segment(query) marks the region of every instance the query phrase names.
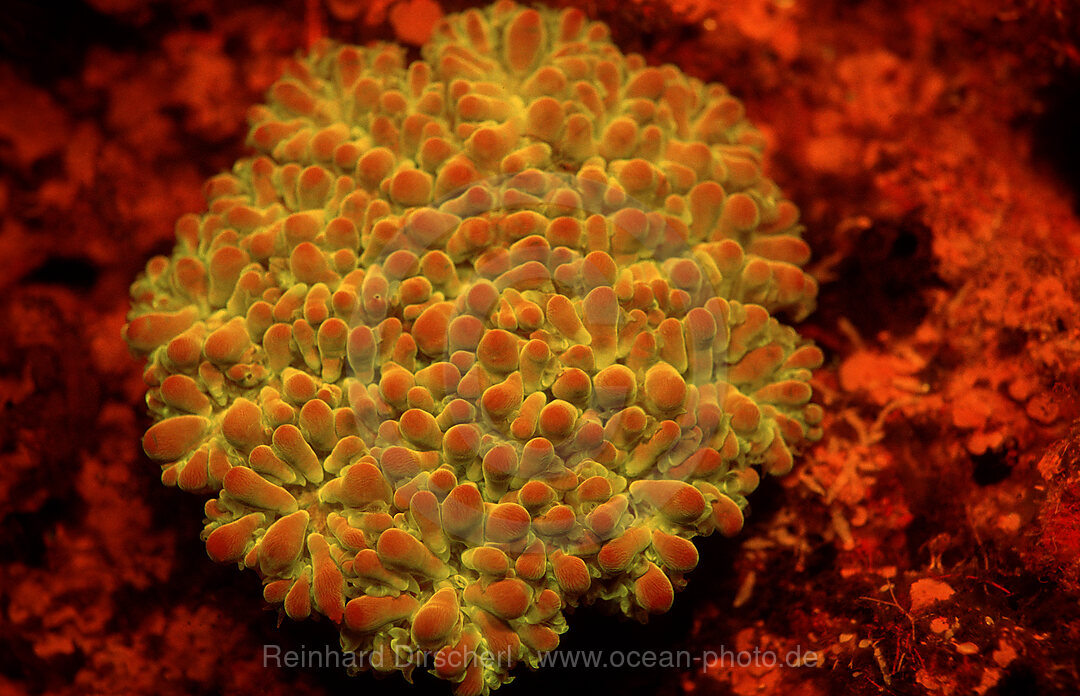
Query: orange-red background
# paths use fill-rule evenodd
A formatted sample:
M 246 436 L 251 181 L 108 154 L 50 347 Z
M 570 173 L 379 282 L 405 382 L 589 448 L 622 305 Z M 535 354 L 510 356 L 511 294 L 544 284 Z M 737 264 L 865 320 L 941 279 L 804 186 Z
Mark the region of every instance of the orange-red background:
M 564 650 L 814 649 L 826 669 L 748 668 L 526 671 L 505 693 L 539 693 L 572 687 L 629 693 L 858 694 L 1076 693 L 1080 628 L 1080 474 L 1072 431 L 1080 382 L 1080 227 L 1076 218 L 1080 11 L 1064 0 L 855 1 L 825 0 L 597 0 L 583 5 L 591 17 L 609 22 L 619 46 L 729 86 L 772 142 L 768 171 L 801 207 L 822 288 L 819 311 L 800 328 L 825 348 L 829 361 L 815 379 L 816 397 L 828 410 L 826 435 L 786 478 L 762 486 L 740 538 L 700 540 L 703 560 L 672 612 L 644 627 L 586 610 L 573 615 Z M 308 650 L 334 646 L 334 630 L 324 622 L 295 624 L 264 608 L 255 574 L 211 564 L 198 538 L 203 517 L 198 499 L 162 487 L 138 443 L 146 425 L 140 370 L 120 339 L 128 285 L 149 256 L 171 250 L 173 220 L 202 206 L 201 182 L 243 154 L 245 109 L 259 100 L 287 58 L 321 35 L 360 43 L 381 37 L 418 45 L 437 16 L 470 4 L 427 0 L 292 0 L 280 3 L 143 0 L 92 0 L 42 5 L 23 0 L 7 6 L 0 34 L 0 571 L 0 694 L 322 694 L 361 690 L 446 694 L 446 684 L 347 678 L 337 670 L 262 667 L 263 644 Z

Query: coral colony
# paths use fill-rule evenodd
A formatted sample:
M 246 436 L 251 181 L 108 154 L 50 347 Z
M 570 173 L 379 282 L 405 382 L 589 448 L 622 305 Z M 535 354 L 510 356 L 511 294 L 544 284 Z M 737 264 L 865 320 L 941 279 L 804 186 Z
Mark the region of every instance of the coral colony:
M 254 569 L 263 578 L 265 599 L 296 620 L 318 613 L 340 628 L 342 649 L 364 656 L 363 667 L 406 672 L 425 663 L 460 695 L 481 694 L 507 681 L 511 669 L 558 647 L 566 608 L 601 602 L 639 619 L 668 610 L 698 560 L 694 535 L 737 533 L 760 470 L 779 475 L 793 467 L 792 448 L 820 435 L 821 408 L 810 403 L 809 377 L 823 354 L 771 315 L 784 311 L 798 321 L 812 310 L 817 286 L 800 268 L 808 259 L 796 208 L 760 170 L 764 140 L 726 89 L 618 52 L 604 27 L 575 10 L 539 11 L 502 2 L 441 20 L 421 59 L 406 66 L 402 47 L 319 45 L 309 58 L 293 63 L 251 115 L 250 142 L 257 154 L 207 183 L 208 212 L 179 219 L 173 256 L 152 258 L 135 284 L 126 341 L 147 360 L 147 403 L 156 420 L 142 442 L 168 485 L 207 495 L 205 541 L 210 558 Z

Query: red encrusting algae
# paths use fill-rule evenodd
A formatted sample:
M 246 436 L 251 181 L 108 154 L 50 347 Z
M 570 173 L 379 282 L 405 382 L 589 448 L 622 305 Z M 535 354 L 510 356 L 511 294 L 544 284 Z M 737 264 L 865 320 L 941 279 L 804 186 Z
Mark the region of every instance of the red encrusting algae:
M 1080 13 L 1063 2 L 836 3 L 598 0 L 587 12 L 610 26 L 615 45 L 737 93 L 769 145 L 763 165 L 799 206 L 816 259 L 807 270 L 822 285 L 818 310 L 798 327 L 824 349 L 827 362 L 814 373 L 814 401 L 827 406 L 823 438 L 778 485 L 766 477 L 738 538 L 698 538 L 696 578 L 646 627 L 579 610 L 555 655 L 601 657 L 686 650 L 704 662 L 633 669 L 546 668 L 508 687 L 519 693 L 549 693 L 570 681 L 581 690 L 671 693 L 1074 693 L 1080 683 L 1074 648 L 1079 630 L 1076 537 L 1076 312 L 1075 116 L 1071 110 Z M 324 622 L 279 623 L 277 611 L 264 612 L 256 575 L 207 563 L 197 538 L 202 516 L 160 485 L 138 442 L 152 422 L 139 416 L 144 386 L 122 340 L 127 287 L 145 259 L 173 247 L 173 221 L 203 204 L 201 181 L 242 157 L 244 114 L 282 72 L 289 56 L 328 35 L 352 45 L 387 38 L 418 47 L 428 27 L 405 25 L 415 4 L 427 19 L 463 10 L 459 2 L 319 0 L 231 4 L 90 0 L 49 16 L 28 2 L 8 6 L 0 42 L 0 170 L 0 310 L 6 328 L 0 350 L 0 625 L 0 690 L 17 694 L 339 693 L 350 688 Z M 416 645 L 434 649 L 458 611 L 446 592 L 413 617 Z M 553 565 L 572 589 L 585 580 L 575 556 L 528 550 L 512 569 L 525 581 Z M 566 370 L 551 395 L 575 406 L 602 395 L 582 366 Z M 296 498 L 312 525 L 355 536 L 308 493 Z M 567 503 L 534 521 L 555 534 L 577 516 Z M 471 457 L 472 431 L 450 428 L 449 457 Z M 483 554 L 461 558 L 476 573 L 500 574 L 501 558 Z M 453 658 L 477 647 L 466 640 L 458 650 L 441 650 L 443 678 L 460 677 Z M 559 592 L 545 591 L 533 599 L 541 615 L 561 608 Z M 826 669 L 732 661 L 756 654 Z M 260 560 L 272 572 L 292 551 L 277 545 Z M 255 457 L 265 466 L 286 465 L 270 441 Z M 445 685 L 418 673 L 412 690 L 445 693 Z M 624 375 L 612 370 L 604 396 L 616 404 Z M 540 504 L 547 491 L 522 486 L 518 504 Z M 436 398 L 445 377 L 434 371 L 421 385 Z M 456 484 L 440 474 L 428 480 L 435 497 Z M 694 558 L 666 554 L 658 567 L 683 568 Z M 285 603 L 289 587 L 267 585 L 267 600 Z M 188 384 L 174 379 L 165 390 L 182 404 Z M 649 553 L 668 554 L 665 538 L 654 532 Z M 432 292 L 410 278 L 404 296 Z M 373 568 L 377 550 L 365 549 L 356 560 Z M 605 493 L 596 481 L 581 491 L 583 499 Z M 451 340 L 474 341 L 465 322 Z M 364 688 L 400 688 L 394 678 Z M 272 403 L 280 418 L 291 403 Z M 397 373 L 386 388 L 408 383 Z

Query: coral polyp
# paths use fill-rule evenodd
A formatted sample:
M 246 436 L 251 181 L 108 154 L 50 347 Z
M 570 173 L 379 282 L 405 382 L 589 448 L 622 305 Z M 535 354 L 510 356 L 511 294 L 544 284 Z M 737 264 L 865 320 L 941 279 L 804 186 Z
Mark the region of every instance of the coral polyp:
M 407 673 L 424 663 L 462 695 L 485 693 L 558 646 L 567 608 L 604 601 L 637 618 L 667 611 L 698 560 L 695 535 L 738 533 L 759 472 L 785 474 L 800 443 L 820 436 L 821 409 L 810 402 L 809 378 L 823 354 L 773 315 L 803 319 L 813 308 L 817 285 L 801 268 L 809 258 L 795 207 L 760 170 L 764 140 L 726 89 L 618 52 L 604 27 L 575 10 L 538 11 L 503 2 L 443 19 L 419 60 L 406 65 L 404 48 L 320 44 L 273 85 L 268 103 L 251 109 L 250 143 L 257 153 L 206 184 L 208 210 L 178 221 L 174 254 L 152 259 L 132 289 L 133 307 L 124 337 L 146 359 L 147 402 L 156 421 L 142 442 L 166 484 L 210 496 L 204 539 L 211 559 L 253 569 L 264 579 L 264 597 L 296 620 L 319 614 L 340 628 L 342 647 L 360 654 L 364 666 Z

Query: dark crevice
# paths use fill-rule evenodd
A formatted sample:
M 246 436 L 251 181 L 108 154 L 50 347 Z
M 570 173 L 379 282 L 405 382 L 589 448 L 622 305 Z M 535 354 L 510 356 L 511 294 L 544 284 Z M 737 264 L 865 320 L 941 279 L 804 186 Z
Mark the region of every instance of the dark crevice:
M 95 286 L 99 278 L 99 269 L 87 259 L 63 257 L 51 257 L 28 274 L 23 279 L 24 283 L 31 284 L 57 285 L 80 290 L 89 290 Z
M 973 477 L 976 484 L 983 487 L 995 484 L 1007 479 L 1013 470 L 1015 451 L 1009 447 L 995 450 L 989 450 L 981 454 L 971 456 L 973 467 Z
M 1018 124 L 1028 128 L 1032 134 L 1033 142 L 1032 154 L 1036 162 L 1050 169 L 1055 177 L 1064 183 L 1072 193 L 1074 211 L 1080 212 L 1080 167 L 1076 166 L 1080 158 L 1080 131 L 1075 127 L 1080 118 L 1080 70 L 1075 68 L 1071 70 L 1063 70 L 1051 84 L 1038 93 L 1037 98 L 1043 109 L 1026 124 Z
M 48 537 L 52 534 L 58 522 L 74 519 L 77 506 L 57 498 L 50 498 L 35 512 L 13 512 L 0 518 L 0 557 L 16 560 L 31 567 L 44 567 L 47 561 Z
M 895 336 L 909 335 L 921 323 L 929 308 L 925 295 L 926 290 L 940 285 L 931 248 L 931 232 L 924 224 L 913 217 L 896 223 L 882 222 L 861 231 L 851 245 L 851 251 L 836 268 L 837 281 L 822 286 L 817 322 L 828 326 L 841 316 L 849 320 L 863 336 L 870 338 L 886 328 Z
M 1011 664 L 995 690 L 991 692 L 999 696 L 1038 696 L 1044 692 L 1040 689 L 1038 675 L 1031 665 L 1023 661 L 1018 661 Z
M 94 45 L 107 45 L 113 47 L 140 47 L 147 38 L 142 32 L 133 31 L 115 18 L 99 13 L 85 3 L 72 0 L 45 3 L 32 0 L 13 0 L 5 3 L 4 21 L 0 23 L 0 53 L 8 57 L 37 84 L 50 84 L 64 77 L 71 76 L 81 70 L 86 52 Z

